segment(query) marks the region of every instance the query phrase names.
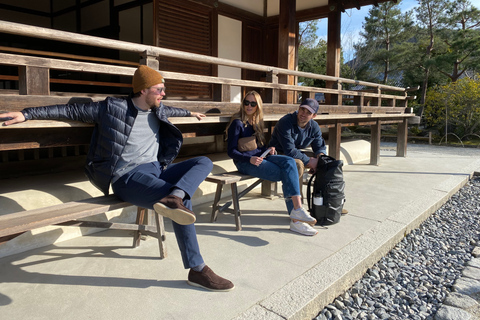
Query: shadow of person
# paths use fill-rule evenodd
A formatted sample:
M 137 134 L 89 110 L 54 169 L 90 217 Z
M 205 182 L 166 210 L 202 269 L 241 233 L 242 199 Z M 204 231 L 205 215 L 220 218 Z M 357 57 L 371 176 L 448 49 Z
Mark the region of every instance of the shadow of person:
M 12 303 L 12 299 L 9 297 L 5 295 L 0 292 L 0 306 L 4 306 L 8 305 Z

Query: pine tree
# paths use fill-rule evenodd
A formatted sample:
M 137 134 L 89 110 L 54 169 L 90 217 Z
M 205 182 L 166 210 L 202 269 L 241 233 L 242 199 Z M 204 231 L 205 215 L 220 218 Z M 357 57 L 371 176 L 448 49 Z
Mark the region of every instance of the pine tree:
M 436 48 L 436 39 L 438 36 L 439 30 L 445 26 L 446 14 L 448 7 L 448 1 L 444 0 L 417 0 L 419 5 L 417 8 L 417 13 L 416 17 L 421 33 L 419 34 L 419 38 L 425 38 L 426 42 L 421 41 L 417 42 L 424 51 L 418 62 L 418 66 L 423 72 L 423 79 L 421 88 L 420 103 L 422 106 L 425 102 L 426 94 L 429 82 L 430 72 L 435 63 L 433 56 L 434 51 Z
M 402 14 L 398 3 L 390 2 L 384 2 L 377 7 L 373 7 L 369 10 L 369 14 L 365 19 L 363 25 L 364 31 L 359 34 L 363 37 L 363 42 L 356 45 L 357 54 L 357 58 L 363 62 L 362 70 L 360 70 L 359 76 L 366 77 L 367 80 L 387 84 L 391 75 L 398 80 L 403 60 L 402 57 L 405 50 L 402 48 L 402 44 L 407 40 L 410 35 L 407 31 L 411 28 L 412 24 L 410 13 Z
M 480 10 L 472 6 L 469 0 L 457 0 L 448 4 L 447 16 L 445 19 L 445 28 L 439 31 L 439 35 L 442 40 L 442 44 L 434 57 L 435 65 L 438 70 L 444 75 L 448 77 L 452 82 L 456 82 L 465 72 L 470 71 L 473 73 L 480 68 Z

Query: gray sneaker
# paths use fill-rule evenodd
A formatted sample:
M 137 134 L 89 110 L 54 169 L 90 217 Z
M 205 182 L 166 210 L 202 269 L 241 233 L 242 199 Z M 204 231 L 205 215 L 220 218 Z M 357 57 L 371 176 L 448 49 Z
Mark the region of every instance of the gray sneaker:
M 314 224 L 318 221 L 310 215 L 303 207 L 301 207 L 297 209 L 293 209 L 290 214 L 290 219 L 294 221 L 298 221 L 305 222 L 311 225 L 316 225 Z
M 307 236 L 313 236 L 317 234 L 319 232 L 318 231 L 308 224 L 303 222 L 298 221 L 294 222 L 293 219 L 290 223 L 290 230 Z

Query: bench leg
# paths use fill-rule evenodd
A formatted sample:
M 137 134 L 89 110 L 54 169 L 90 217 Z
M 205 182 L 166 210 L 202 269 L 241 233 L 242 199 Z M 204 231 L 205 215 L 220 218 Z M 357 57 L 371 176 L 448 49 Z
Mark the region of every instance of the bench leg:
M 238 194 L 237 185 L 236 183 L 232 183 L 231 186 L 232 194 L 232 198 L 234 207 L 234 211 L 236 228 L 237 231 L 241 231 L 242 229 L 240 217 L 240 210 Z
M 165 233 L 163 217 L 155 213 L 156 227 L 157 238 L 159 243 L 160 256 L 161 260 L 167 256 L 164 242 L 165 240 Z M 137 210 L 136 225 L 144 225 L 146 217 L 148 213 L 148 218 L 149 225 L 151 222 L 151 216 L 150 211 L 153 211 L 145 208 L 138 207 Z M 133 247 L 136 247 L 140 245 L 141 236 L 141 232 L 142 231 L 138 230 L 134 232 L 134 236 Z
M 212 223 L 217 220 L 217 216 L 219 204 L 220 198 L 221 200 L 221 195 L 223 187 L 223 185 L 221 184 L 217 184 L 217 186 L 214 200 L 212 209 L 211 218 L 210 222 Z
M 139 225 L 143 225 L 144 223 L 146 210 L 148 210 L 145 208 L 137 207 L 137 211 L 136 224 Z M 139 246 L 140 244 L 141 237 L 141 233 L 140 230 L 138 230 L 134 232 L 133 247 L 135 248 Z
M 164 242 L 165 238 L 165 233 L 163 216 L 162 216 L 157 213 L 155 213 L 156 226 L 157 230 L 157 235 L 159 246 L 160 255 L 160 259 L 162 259 L 166 258 L 167 254 L 165 244 Z
M 278 192 L 277 182 L 267 181 L 269 180 L 264 180 L 262 181 L 261 192 L 262 196 L 273 198 L 275 196 L 277 196 Z

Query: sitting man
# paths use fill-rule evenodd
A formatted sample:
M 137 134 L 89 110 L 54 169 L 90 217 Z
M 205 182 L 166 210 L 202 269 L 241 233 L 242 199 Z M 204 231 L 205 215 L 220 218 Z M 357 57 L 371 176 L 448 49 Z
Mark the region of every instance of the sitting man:
M 313 174 L 316 170 L 319 155 L 326 154 L 326 147 L 321 130 L 317 122 L 313 120 L 316 116 L 319 108 L 319 103 L 314 99 L 308 98 L 302 101 L 297 111 L 286 115 L 281 118 L 275 126 L 268 146 L 274 147 L 277 152 L 294 158 L 297 166 L 300 181 L 300 188 L 303 184 L 303 176 L 305 167 L 309 168 L 309 172 Z M 305 149 L 310 146 L 313 151 L 313 156 L 308 155 L 300 149 Z M 343 209 L 342 213 L 347 213 L 348 211 Z
M 233 283 L 215 274 L 204 262 L 199 249 L 194 223 L 196 218 L 192 210 L 191 198 L 198 187 L 214 167 L 211 160 L 206 157 L 199 157 L 176 163 L 172 163 L 177 156 L 183 141 L 181 132 L 169 121 L 168 117 L 194 116 L 200 121 L 205 115 L 178 108 L 164 106 L 161 100 L 165 95 L 164 79 L 158 71 L 142 65 L 135 71 L 132 82 L 133 90 L 131 97 L 125 98 L 109 97 L 103 101 L 81 104 L 58 105 L 23 109 L 19 112 L 11 112 L 0 114 L 0 118 L 7 118 L 3 125 L 9 125 L 35 119 L 66 119 L 95 124 L 85 168 L 86 174 L 94 185 L 107 196 L 111 185 L 114 194 L 122 200 L 144 208 L 154 209 L 157 213 L 171 219 L 185 269 L 190 268 L 187 284 L 215 291 L 228 291 L 234 288 Z

